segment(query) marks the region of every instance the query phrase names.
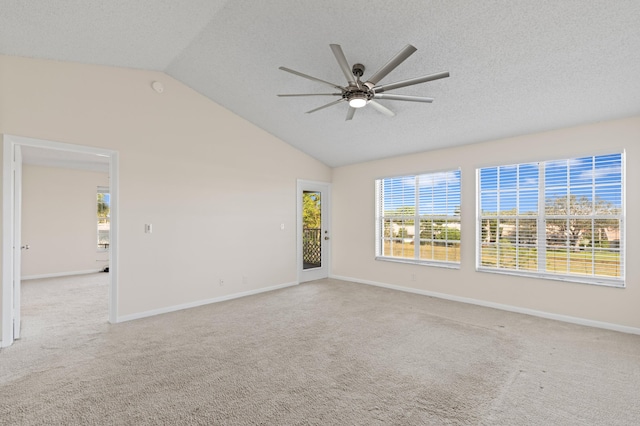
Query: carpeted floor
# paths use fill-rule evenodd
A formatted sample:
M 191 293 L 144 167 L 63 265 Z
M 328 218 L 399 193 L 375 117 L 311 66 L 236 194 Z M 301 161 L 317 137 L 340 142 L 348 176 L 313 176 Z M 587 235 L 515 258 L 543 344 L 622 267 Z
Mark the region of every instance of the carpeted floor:
M 0 424 L 69 424 L 336 425 L 640 425 L 640 336 L 601 330 L 335 280 L 322 280 L 268 293 L 116 325 L 107 324 L 107 273 L 86 276 L 32 281 L 23 284 L 23 339 L 0 352 Z

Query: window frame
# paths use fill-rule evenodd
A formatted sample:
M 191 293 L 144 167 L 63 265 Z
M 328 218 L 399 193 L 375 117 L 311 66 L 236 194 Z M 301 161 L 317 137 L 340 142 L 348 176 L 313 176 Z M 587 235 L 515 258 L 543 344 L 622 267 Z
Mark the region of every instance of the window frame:
M 100 218 L 96 213 L 96 234 L 97 238 L 96 245 L 96 249 L 98 253 L 108 252 L 109 250 L 111 235 L 110 231 L 110 227 L 111 221 L 110 214 L 106 216 L 106 221 L 109 225 L 109 241 L 108 245 L 104 247 L 100 247 L 100 228 L 99 230 L 100 224 Z M 110 196 L 110 187 L 98 186 L 96 194 L 106 194 Z M 110 200 L 109 202 L 109 209 L 110 207 Z M 96 203 L 97 206 L 97 200 Z
M 461 239 L 450 239 L 421 238 L 421 221 L 426 219 L 448 221 L 453 218 L 453 222 L 459 223 L 458 233 L 461 229 L 461 219 L 460 206 L 462 202 L 461 191 L 461 169 L 459 168 L 437 171 L 384 177 L 375 179 L 375 260 L 424 265 L 456 269 L 460 269 L 461 261 Z M 435 179 L 436 175 L 456 173 L 458 206 L 457 213 L 452 215 L 444 214 L 420 215 L 420 194 L 419 187 L 421 178 L 428 178 Z M 382 211 L 382 191 L 385 180 L 398 179 L 408 179 L 414 179 L 415 190 L 414 194 L 413 215 L 385 215 Z M 384 240 L 390 238 L 396 240 L 401 237 L 384 237 L 384 224 L 385 220 L 413 222 L 413 258 L 384 255 Z M 421 242 L 430 242 L 440 241 L 444 242 L 446 256 L 448 256 L 449 244 L 457 244 L 457 260 L 420 259 L 420 250 L 421 244 L 415 244 L 416 239 Z M 449 187 L 446 188 L 446 198 L 450 194 Z
M 626 154 L 624 150 L 616 150 L 602 153 L 579 155 L 568 158 L 555 159 L 480 167 L 476 168 L 476 271 L 483 272 L 530 277 L 603 286 L 622 288 L 626 288 Z M 577 215 L 573 214 L 559 215 L 548 214 L 545 195 L 550 188 L 545 181 L 545 175 L 546 167 L 551 163 L 564 161 L 568 162 L 589 157 L 595 159 L 613 155 L 620 155 L 620 212 L 616 215 L 605 215 L 607 219 L 614 219 L 619 221 L 619 244 L 618 248 L 620 273 L 619 277 L 608 277 L 604 275 L 595 275 L 592 271 L 591 275 L 568 272 L 560 273 L 546 270 L 547 264 L 546 260 L 548 244 L 547 221 L 560 219 L 597 220 L 606 219 L 603 215 L 597 214 L 594 210 L 588 215 Z M 512 166 L 520 166 L 527 164 L 538 164 L 538 202 L 536 218 L 537 238 L 535 245 L 538 253 L 536 270 L 511 269 L 482 265 L 483 223 L 489 216 L 482 214 L 481 170 Z M 595 269 L 596 263 L 594 254 L 590 265 Z M 572 187 L 569 180 L 566 190 L 569 194 Z M 509 218 L 533 217 L 522 215 L 514 215 Z M 546 266 L 544 270 L 539 269 L 541 264 Z M 592 184 L 594 193 L 597 185 Z M 496 218 L 505 216 L 497 213 Z

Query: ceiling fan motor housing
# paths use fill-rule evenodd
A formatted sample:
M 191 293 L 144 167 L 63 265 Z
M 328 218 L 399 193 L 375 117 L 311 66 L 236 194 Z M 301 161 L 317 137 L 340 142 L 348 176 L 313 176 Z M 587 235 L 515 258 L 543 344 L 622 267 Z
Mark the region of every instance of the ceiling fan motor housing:
M 358 88 L 357 86 L 348 86 L 346 90 L 343 91 L 342 96 L 345 100 L 349 101 L 353 99 L 363 99 L 366 101 L 373 100 L 374 92 L 366 87 L 367 86 L 362 86 L 362 88 Z

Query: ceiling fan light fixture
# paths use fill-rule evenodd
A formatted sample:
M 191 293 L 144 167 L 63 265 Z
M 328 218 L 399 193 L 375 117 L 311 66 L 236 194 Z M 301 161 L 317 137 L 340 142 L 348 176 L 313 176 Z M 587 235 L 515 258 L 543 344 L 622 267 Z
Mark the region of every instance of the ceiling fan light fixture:
M 364 95 L 357 95 L 359 94 L 352 96 L 349 100 L 349 106 L 353 108 L 360 108 L 364 107 L 367 103 L 367 97 Z

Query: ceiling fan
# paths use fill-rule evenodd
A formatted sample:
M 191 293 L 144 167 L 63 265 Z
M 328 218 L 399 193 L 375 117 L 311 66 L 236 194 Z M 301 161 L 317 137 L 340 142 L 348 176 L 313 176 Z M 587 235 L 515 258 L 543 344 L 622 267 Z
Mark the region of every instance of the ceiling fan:
M 380 112 L 388 116 L 395 116 L 394 112 L 376 101 L 380 99 L 429 103 L 433 102 L 434 98 L 403 95 L 387 94 L 387 91 L 448 77 L 450 72 L 441 72 L 388 84 L 378 85 L 381 80 L 417 50 L 414 46 L 408 44 L 396 55 L 363 83 L 360 79 L 364 73 L 365 69 L 364 65 L 357 63 L 350 68 L 340 45 L 336 44 L 329 44 L 337 61 L 348 82 L 347 86 L 341 86 L 282 66 L 279 69 L 308 79 L 326 84 L 340 91 L 333 93 L 294 94 L 278 94 L 281 97 L 318 96 L 339 96 L 339 99 L 306 112 L 311 113 L 344 102 L 348 102 L 349 108 L 347 113 L 346 120 L 351 120 L 355 113 L 356 109 L 370 105 Z

